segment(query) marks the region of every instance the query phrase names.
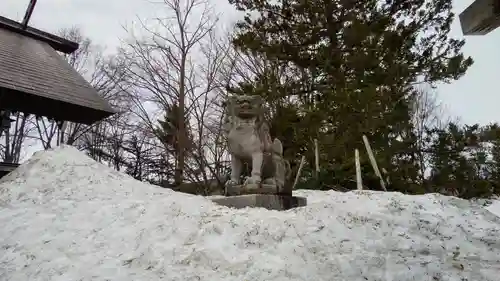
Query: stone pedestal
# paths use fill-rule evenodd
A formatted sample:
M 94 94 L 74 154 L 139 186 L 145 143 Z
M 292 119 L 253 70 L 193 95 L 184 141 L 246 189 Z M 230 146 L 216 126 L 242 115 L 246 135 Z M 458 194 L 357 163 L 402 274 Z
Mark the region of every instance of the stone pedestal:
M 242 185 L 226 186 L 226 196 L 244 195 L 251 194 L 278 194 L 278 190 L 276 186 L 275 185 L 271 185 L 261 184 L 259 185 L 255 184 L 249 184 L 245 185 Z M 279 194 L 282 195 L 287 195 L 291 196 L 291 194 Z
M 264 194 L 248 194 L 244 195 L 235 196 L 219 197 L 215 197 L 209 198 L 214 202 L 221 205 L 229 207 L 238 209 L 248 207 L 257 207 L 264 208 L 270 210 L 286 210 L 294 208 L 306 206 L 307 204 L 307 199 L 303 197 L 289 196 L 284 195 Z

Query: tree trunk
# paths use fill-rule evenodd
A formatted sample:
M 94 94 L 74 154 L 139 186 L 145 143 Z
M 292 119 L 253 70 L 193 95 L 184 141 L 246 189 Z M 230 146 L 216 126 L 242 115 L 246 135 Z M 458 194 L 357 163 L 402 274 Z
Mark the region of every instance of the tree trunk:
M 185 160 L 185 145 L 186 141 L 185 136 L 186 136 L 185 115 L 185 92 L 186 58 L 187 55 L 183 52 L 181 60 L 180 76 L 178 108 L 179 113 L 178 122 L 178 132 L 177 160 L 177 164 L 174 177 L 174 181 L 176 185 L 180 185 L 183 181 Z

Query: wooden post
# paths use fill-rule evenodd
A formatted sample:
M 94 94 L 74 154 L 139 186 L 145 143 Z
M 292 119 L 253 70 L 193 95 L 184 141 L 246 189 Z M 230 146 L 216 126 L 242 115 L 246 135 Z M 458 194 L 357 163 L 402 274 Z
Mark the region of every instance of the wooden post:
M 369 144 L 367 137 L 364 134 L 363 136 L 363 140 L 369 157 L 370 161 L 375 173 L 379 179 L 380 181 L 381 186 L 384 191 L 387 191 L 385 184 L 378 167 L 372 150 Z
M 295 187 L 298 182 L 299 176 L 300 178 L 301 171 L 305 162 L 305 156 L 302 156 L 300 164 L 296 175 L 295 180 L 292 187 L 292 190 L 296 188 Z
M 318 144 L 318 140 L 316 139 L 314 139 L 315 157 L 315 172 L 316 178 L 319 178 L 319 170 L 320 172 L 319 163 L 319 155 Z
M 356 177 L 357 189 L 360 190 L 362 190 L 362 182 L 361 171 L 359 155 L 359 150 L 357 149 L 355 149 L 355 159 Z

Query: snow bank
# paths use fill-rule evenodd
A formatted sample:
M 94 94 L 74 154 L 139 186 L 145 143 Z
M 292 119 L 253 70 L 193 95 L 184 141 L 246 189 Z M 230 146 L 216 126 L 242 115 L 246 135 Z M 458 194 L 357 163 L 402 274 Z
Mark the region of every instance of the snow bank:
M 490 205 L 486 208 L 487 210 L 496 215 L 499 217 L 500 217 L 500 200 L 496 200 Z M 499 238 L 500 240 L 500 237 Z
M 209 280 L 369 280 L 394 281 L 417 280 L 497 280 L 500 269 L 500 219 L 483 208 L 459 199 L 437 195 L 407 196 L 397 193 L 363 192 L 340 193 L 336 192 L 298 191 L 297 195 L 308 196 L 308 207 L 283 212 L 254 209 L 235 210 L 216 205 L 202 197 L 182 194 L 141 183 L 93 161 L 72 147 L 64 146 L 51 151 L 38 153 L 16 171 L 0 181 L 0 280 Z

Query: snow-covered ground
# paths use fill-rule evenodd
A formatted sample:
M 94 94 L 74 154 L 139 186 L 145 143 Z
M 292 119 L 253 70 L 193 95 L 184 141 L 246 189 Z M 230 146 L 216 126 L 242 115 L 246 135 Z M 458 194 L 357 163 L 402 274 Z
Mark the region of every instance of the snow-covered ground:
M 409 196 L 397 193 L 296 191 L 297 195 L 308 197 L 308 206 L 283 212 L 255 208 L 235 210 L 219 206 L 200 196 L 187 195 L 141 183 L 94 161 L 71 147 L 64 146 L 51 151 L 38 153 L 18 169 L 0 181 L 0 280 L 120 280 L 215 280 L 255 281 L 270 280 L 345 280 L 394 281 L 497 280 L 500 272 L 500 218 L 476 203 L 439 195 Z
M 491 205 L 486 208 L 486 209 L 495 214 L 499 217 L 500 217 L 500 200 L 493 202 Z M 500 240 L 500 237 L 499 238 Z

